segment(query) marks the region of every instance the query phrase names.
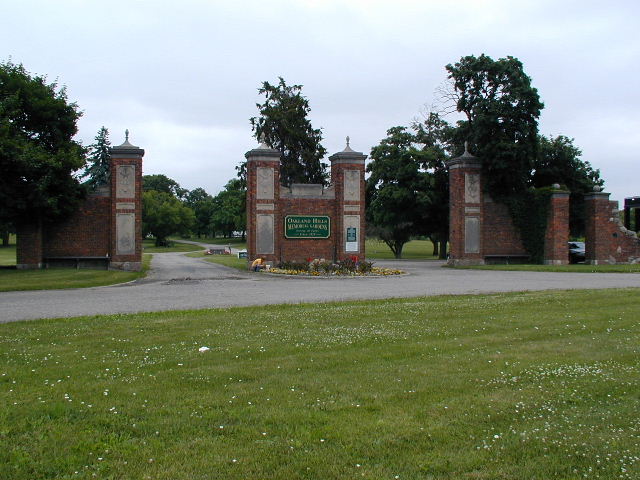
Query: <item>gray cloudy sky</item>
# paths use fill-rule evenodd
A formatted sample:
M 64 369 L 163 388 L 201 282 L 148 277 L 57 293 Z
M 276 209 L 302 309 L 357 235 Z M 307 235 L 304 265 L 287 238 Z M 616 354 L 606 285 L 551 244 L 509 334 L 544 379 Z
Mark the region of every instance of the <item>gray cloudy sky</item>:
M 262 81 L 276 82 L 280 75 L 290 84 L 303 84 L 303 94 L 310 100 L 313 127 L 322 127 L 329 155 L 343 149 L 348 134 L 353 148 L 368 154 L 393 125 L 407 125 L 438 98 L 436 90 L 446 79 L 445 65 L 465 55 L 486 53 L 495 59 L 509 55 L 520 58 L 546 106 L 540 120 L 540 132 L 547 135 L 563 134 L 574 138 L 585 159 L 599 169 L 614 200 L 640 194 L 638 163 L 640 120 L 640 36 L 638 29 L 640 1 L 537 0 L 533 1 L 327 0 L 262 0 L 250 1 L 182 0 L 178 1 L 0 0 L 0 59 L 23 63 L 31 73 L 44 74 L 67 86 L 69 98 L 84 111 L 78 138 L 89 145 L 102 124 L 109 129 L 113 145 L 123 142 L 125 127 L 131 131 L 131 142 L 145 148 L 144 174 L 164 173 L 190 190 L 200 186 L 215 195 L 232 176 L 246 151 L 255 147 L 248 119 L 256 114 L 257 90 Z

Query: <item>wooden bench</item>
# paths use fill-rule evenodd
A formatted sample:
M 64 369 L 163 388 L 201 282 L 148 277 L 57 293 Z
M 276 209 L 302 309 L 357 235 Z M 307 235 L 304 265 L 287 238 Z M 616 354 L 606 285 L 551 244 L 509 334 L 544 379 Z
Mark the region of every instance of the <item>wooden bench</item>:
M 79 270 L 83 264 L 86 267 L 91 264 L 92 268 L 102 267 L 106 270 L 109 266 L 110 257 L 106 256 L 51 256 L 43 258 L 44 267 L 48 269 L 52 266 L 56 266 L 67 267 L 72 266 Z
M 526 263 L 530 258 L 530 256 L 525 254 L 502 254 L 500 255 L 485 255 L 484 258 L 486 264 L 504 264 L 509 265 L 511 260 L 517 260 L 514 262 L 512 261 L 511 263 Z

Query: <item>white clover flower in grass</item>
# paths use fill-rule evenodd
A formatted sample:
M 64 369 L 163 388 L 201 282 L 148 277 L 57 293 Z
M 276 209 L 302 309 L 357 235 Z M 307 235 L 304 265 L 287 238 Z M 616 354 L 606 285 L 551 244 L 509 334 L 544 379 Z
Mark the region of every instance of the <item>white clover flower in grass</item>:
M 198 351 L 201 353 L 202 353 L 206 352 L 210 350 L 210 348 L 205 346 L 201 346 L 203 347 L 200 347 Z

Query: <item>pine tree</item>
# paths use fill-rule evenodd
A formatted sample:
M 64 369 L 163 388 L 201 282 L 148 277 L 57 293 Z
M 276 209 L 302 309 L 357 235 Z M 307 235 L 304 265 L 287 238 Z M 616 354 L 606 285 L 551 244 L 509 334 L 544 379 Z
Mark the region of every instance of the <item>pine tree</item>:
M 90 177 L 86 180 L 85 184 L 89 186 L 94 190 L 100 186 L 108 183 L 110 178 L 110 157 L 109 153 L 110 145 L 108 129 L 102 126 L 95 138 L 95 143 L 90 145 L 87 160 L 89 164 L 84 173 L 83 177 Z

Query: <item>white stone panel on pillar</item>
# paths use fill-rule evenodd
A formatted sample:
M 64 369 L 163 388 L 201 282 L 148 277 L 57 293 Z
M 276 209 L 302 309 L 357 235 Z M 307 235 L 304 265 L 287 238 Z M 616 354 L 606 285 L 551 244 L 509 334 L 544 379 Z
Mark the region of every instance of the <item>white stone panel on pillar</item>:
M 473 216 L 465 217 L 465 230 L 464 234 L 465 248 L 465 253 L 480 253 L 480 218 Z
M 131 255 L 135 254 L 135 213 L 116 213 L 116 255 Z
M 135 198 L 135 165 L 120 165 L 117 167 L 116 188 L 116 198 Z
M 351 252 L 355 253 L 359 252 L 360 228 L 360 215 L 345 215 L 343 220 L 344 224 L 343 239 L 344 237 L 345 252 Z
M 270 200 L 274 199 L 274 169 L 269 167 L 257 167 L 257 187 L 256 198 Z
M 256 254 L 274 254 L 274 214 L 257 214 L 256 219 Z
M 360 201 L 360 190 L 361 172 L 358 170 L 344 170 L 344 201 Z

